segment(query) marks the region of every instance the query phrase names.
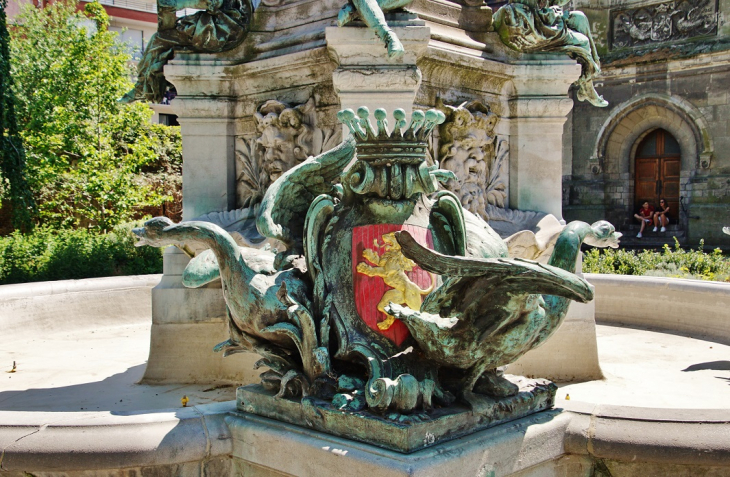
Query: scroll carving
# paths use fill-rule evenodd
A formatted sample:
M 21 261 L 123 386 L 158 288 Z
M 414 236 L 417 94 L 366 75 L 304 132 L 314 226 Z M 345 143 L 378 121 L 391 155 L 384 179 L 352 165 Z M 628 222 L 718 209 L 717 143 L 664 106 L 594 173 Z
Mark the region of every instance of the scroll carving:
M 447 116 L 446 122 L 441 125 L 438 156 L 440 167 L 451 171 L 457 176 L 446 184 L 446 188 L 455 194 L 461 201 L 463 207 L 471 212 L 488 220 L 487 207 L 492 206 L 504 208 L 507 195 L 507 181 L 506 162 L 509 150 L 508 143 L 505 139 L 498 139 L 494 129 L 500 119 L 488 105 L 476 101 L 455 107 L 442 104 L 437 105 Z
M 446 114 L 446 122 L 442 124 L 439 130 L 439 141 L 431 144 L 432 154 L 439 162 L 439 167 L 453 172 L 456 177 L 445 184 L 445 188 L 454 193 L 460 200 L 463 208 L 487 221 L 494 230 L 509 243 L 512 236 L 519 233 L 528 233 L 535 244 L 535 232 L 546 227 L 546 223 L 558 222 L 555 217 L 536 211 L 510 209 L 506 207 L 509 181 L 508 171 L 509 145 L 507 140 L 498 136 L 494 130 L 500 119 L 489 106 L 476 101 L 461 104 L 457 107 L 446 105 L 439 98 L 437 107 Z M 552 251 L 550 247 L 537 247 L 541 250 Z M 558 234 L 553 234 L 552 245 Z

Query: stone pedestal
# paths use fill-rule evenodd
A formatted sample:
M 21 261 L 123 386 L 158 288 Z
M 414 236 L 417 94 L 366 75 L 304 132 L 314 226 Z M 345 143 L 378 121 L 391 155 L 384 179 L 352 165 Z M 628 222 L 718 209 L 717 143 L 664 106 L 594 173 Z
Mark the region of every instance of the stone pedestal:
M 595 299 L 588 303 L 572 302 L 562 324 L 548 340 L 541 346 L 530 351 L 508 366 L 506 372 L 513 374 L 525 376 L 540 376 L 560 383 L 589 381 L 603 379 L 604 375 L 599 362 L 595 319 L 596 303 Z M 580 253 L 577 260 L 576 274 L 583 278 L 582 267 L 583 254 Z
M 506 372 L 512 374 L 528 376 L 540 376 L 560 383 L 571 382 L 579 382 L 603 379 L 604 376 L 599 363 L 596 333 L 595 310 L 595 300 L 586 304 L 572 303 L 563 322 L 556 332 L 541 346 L 530 351 L 508 366 Z
M 382 415 L 366 410 L 357 412 L 340 410 L 331 402 L 312 397 L 290 398 L 277 397 L 274 392 L 265 390 L 261 385 L 255 384 L 240 387 L 237 391 L 237 407 L 241 411 L 321 431 L 331 435 L 363 442 L 403 453 L 411 453 L 431 446 L 549 409 L 553 406 L 557 385 L 543 379 L 534 380 L 520 377 L 512 377 L 520 390 L 518 394 L 498 399 L 483 395 L 469 393 L 463 397 L 469 404 L 457 403 L 444 407 L 436 407 L 426 413 L 416 413 L 409 415 L 390 414 Z
M 328 52 L 337 66 L 332 75 L 332 81 L 342 109 L 349 108 L 355 111 L 362 106 L 368 107 L 371 112 L 378 108 L 384 108 L 390 112 L 397 108 L 403 109 L 409 118 L 414 105 L 414 101 L 421 83 L 422 75 L 416 63 L 427 49 L 431 36 L 430 29 L 413 14 L 396 14 L 387 16 L 388 22 L 405 47 L 406 53 L 399 59 L 388 59 L 383 42 L 368 28 L 357 24 L 343 28 L 329 27 L 325 30 Z
M 227 320 L 220 282 L 196 289 L 185 288 L 181 282 L 181 272 L 190 259 L 176 247 L 168 247 L 164 254 L 164 274 L 161 281 L 152 291 L 152 321 L 150 351 L 142 382 L 147 383 L 221 383 L 236 384 L 242 382 L 255 382 L 259 373 L 253 370 L 253 366 L 258 357 L 252 354 L 237 354 L 224 359 L 221 354 L 213 352 L 213 347 L 228 338 Z
M 239 383 L 241 379 L 250 380 L 255 377 L 252 367 L 256 357 L 243 355 L 224 360 L 221 355 L 213 353 L 213 346 L 228 338 L 225 307 L 219 282 L 199 289 L 190 289 L 182 286 L 181 275 L 189 260 L 188 256 L 175 247 L 170 247 L 165 251 L 162 282 L 152 290 L 153 323 L 151 333 L 150 356 L 143 381 L 163 383 Z M 200 65 L 183 60 L 178 64 L 170 64 L 165 68 L 166 77 L 176 85 L 178 95 L 172 106 L 181 125 L 184 157 L 183 178 L 183 219 L 189 220 L 212 211 L 225 211 L 235 208 L 236 203 L 234 146 L 235 138 L 235 101 L 221 94 L 229 86 L 225 78 L 219 76 L 195 78 Z M 210 91 L 218 93 L 211 97 Z
M 511 208 L 526 210 L 535 210 L 552 214 L 562 221 L 562 146 L 563 126 L 573 105 L 572 99 L 568 98 L 565 93 L 580 74 L 580 67 L 574 64 L 559 68 L 554 65 L 521 65 L 515 68 L 515 75 L 512 81 L 515 92 L 508 102 L 509 111 L 510 159 L 509 177 L 510 185 L 509 203 Z
M 589 475 L 592 463 L 584 456 L 565 456 L 564 451 L 564 436 L 570 421 L 569 414 L 557 411 L 547 411 L 407 455 L 356 442 L 249 414 L 231 415 L 226 418 L 233 442 L 232 456 L 236 475 L 264 477 L 286 476 L 315 477 L 326 475 L 395 477 L 470 476 L 491 477 L 512 475 L 529 476 Z

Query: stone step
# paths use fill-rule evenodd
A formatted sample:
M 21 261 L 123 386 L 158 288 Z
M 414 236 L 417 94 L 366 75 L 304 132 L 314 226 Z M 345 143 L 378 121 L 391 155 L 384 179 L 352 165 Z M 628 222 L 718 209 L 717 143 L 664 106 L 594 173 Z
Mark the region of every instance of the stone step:
M 640 229 L 640 224 L 636 223 L 624 225 L 619 228 L 621 232 L 627 232 L 633 231 L 635 235 Z M 684 234 L 684 230 L 680 228 L 680 226 L 676 224 L 670 224 L 666 227 L 667 233 L 679 233 Z M 653 230 L 653 225 L 645 227 L 645 232 L 648 228 L 649 231 Z
M 684 230 L 679 233 L 667 231 L 663 233 L 659 232 L 644 232 L 642 238 L 635 237 L 638 231 L 626 231 L 620 240 L 620 248 L 627 249 L 649 249 L 662 250 L 665 244 L 673 248 L 675 245 L 675 237 L 681 246 L 686 246 L 687 242 Z
M 680 228 L 679 224 L 669 224 L 666 228 L 666 232 L 653 232 L 653 225 L 645 228 L 642 238 L 636 237 L 640 229 L 640 223 L 633 223 L 620 226 L 620 231 L 623 235 L 620 241 L 620 248 L 633 250 L 640 249 L 652 249 L 661 251 L 665 244 L 673 248 L 675 244 L 675 236 L 682 247 L 687 245 L 686 231 Z

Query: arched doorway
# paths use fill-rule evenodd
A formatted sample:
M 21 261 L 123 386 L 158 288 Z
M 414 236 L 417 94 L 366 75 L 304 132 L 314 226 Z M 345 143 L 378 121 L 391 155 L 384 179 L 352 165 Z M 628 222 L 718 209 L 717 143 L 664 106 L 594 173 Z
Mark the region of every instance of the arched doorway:
M 643 202 L 647 201 L 657 209 L 660 198 L 664 198 L 670 208 L 669 217 L 672 222 L 677 224 L 679 216 L 679 211 L 681 152 L 679 143 L 670 133 L 663 129 L 656 129 L 647 135 L 640 143 L 636 151 L 635 164 L 635 209 L 639 208 Z

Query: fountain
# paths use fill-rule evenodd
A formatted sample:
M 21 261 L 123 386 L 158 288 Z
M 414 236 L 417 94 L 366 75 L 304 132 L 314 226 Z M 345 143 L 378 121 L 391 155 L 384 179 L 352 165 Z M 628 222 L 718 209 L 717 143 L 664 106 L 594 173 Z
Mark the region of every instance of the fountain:
M 212 252 L 194 257 L 183 272 L 183 284 L 196 288 L 220 277 L 227 309 L 230 338 L 215 347 L 228 353 L 251 352 L 263 357 L 254 367 L 267 367 L 259 384 L 239 388 L 238 409 L 407 453 L 551 407 L 556 387 L 547 381 L 522 380 L 513 382 L 503 376 L 500 369 L 547 340 L 563 322 L 570 300 L 589 301 L 594 296 L 589 284 L 573 274 L 582 242 L 617 247 L 619 235 L 609 223 L 572 222 L 560 234 L 547 264 L 508 257 L 508 246 L 482 219 L 463 208 L 460 199 L 448 190 L 438 191 L 439 183 L 457 178 L 452 172 L 426 163 L 427 145 L 431 131 L 446 118 L 439 110 L 414 111 L 407 128 L 403 109 L 394 111 L 394 127 L 389 131 L 386 110 L 375 110 L 376 127 L 371 123 L 369 109 L 343 110 L 337 115 L 352 133 L 342 144 L 283 173 L 265 192 L 256 220 L 259 233 L 286 246 L 284 251 L 241 249 L 231 235 L 215 224 L 198 220 L 174 224 L 166 218 L 155 218 L 136 230 L 140 245 L 204 246 Z
M 185 161 L 184 221 L 154 218 L 135 231 L 141 245 L 166 246 L 164 275 L 158 277 L 2 287 L 2 325 L 22 348 L 7 355 L 18 361 L 13 390 L 0 394 L 0 468 L 10 475 L 146 475 L 317 475 L 370 473 L 377 475 L 671 475 L 678 472 L 728 472 L 727 407 L 716 382 L 697 372 L 724 369 L 719 358 L 730 342 L 722 317 L 730 298 L 728 285 L 584 276 L 578 268 L 581 243 L 616 247 L 619 236 L 608 222 L 563 224 L 561 213 L 561 140 L 565 116 L 573 106 L 566 91 L 575 82 L 577 98 L 604 105 L 592 82 L 600 68 L 584 16 L 553 6 L 514 1 L 495 13 L 481 2 L 434 0 L 393 1 L 271 0 L 222 2 L 160 2 L 160 32 L 143 65 L 138 84 L 125 101 L 153 96 L 171 82 L 179 92 L 174 104 L 182 126 Z M 680 373 L 668 372 L 640 350 L 647 342 L 692 348 L 693 363 Z M 122 343 L 138 343 L 148 328 L 151 336 L 147 366 L 137 366 L 142 348 L 121 353 Z M 709 337 L 707 342 L 630 330 L 635 325 Z M 601 350 L 606 380 L 598 362 L 594 313 L 602 321 L 598 334 L 613 347 Z M 637 296 L 652 297 L 651 311 L 632 308 Z M 111 342 L 121 348 L 117 364 L 108 358 Z M 201 9 L 185 18 L 172 14 L 183 7 Z M 678 383 L 676 393 L 656 392 L 669 381 Z M 64 353 L 55 352 L 60 333 L 68 337 Z M 97 382 L 79 369 L 89 368 L 105 378 Z M 92 344 L 103 337 L 105 348 L 92 354 Z M 139 296 L 151 296 L 151 310 L 145 310 Z M 540 19 L 541 34 L 525 30 Z M 663 357 L 680 363 L 677 352 Z

